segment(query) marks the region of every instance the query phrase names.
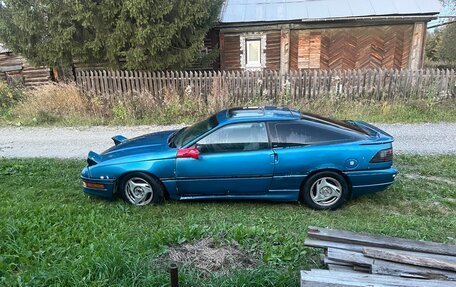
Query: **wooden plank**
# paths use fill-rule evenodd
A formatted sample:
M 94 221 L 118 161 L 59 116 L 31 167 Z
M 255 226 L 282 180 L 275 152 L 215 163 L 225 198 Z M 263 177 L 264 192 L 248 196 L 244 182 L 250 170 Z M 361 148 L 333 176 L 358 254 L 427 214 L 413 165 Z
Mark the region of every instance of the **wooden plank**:
M 128 70 L 124 70 L 123 72 L 126 85 L 126 89 L 125 92 L 127 93 L 131 93 L 133 90 L 132 86 L 131 88 L 130 76 L 130 72 Z
M 126 84 L 125 80 L 123 76 L 124 75 L 123 71 L 116 71 L 115 76 L 118 79 L 114 82 L 116 82 L 117 92 L 121 93 L 125 93 L 126 89 Z
M 327 255 L 328 259 L 336 261 L 341 262 L 349 263 L 359 265 L 370 267 L 373 263 L 375 261 L 371 258 L 368 258 L 363 255 L 363 253 L 359 252 L 352 251 L 333 248 L 328 248 L 327 253 Z
M 88 80 L 89 86 L 89 91 L 91 92 L 95 92 L 94 79 L 94 73 L 91 69 L 89 72 L 89 82 Z
M 110 94 L 110 90 L 111 90 L 108 83 L 108 75 L 106 70 L 104 70 L 102 71 L 103 87 L 103 93 L 104 95 L 108 95 Z
M 138 92 L 141 93 L 142 93 L 146 90 L 145 85 L 145 78 L 143 72 L 144 71 L 138 71 L 136 72 L 137 82 Z
M 422 252 L 456 256 L 456 245 L 453 245 L 431 242 L 412 240 L 380 235 L 375 235 L 364 233 L 357 233 L 348 231 L 334 230 L 316 227 L 308 227 L 308 233 L 309 237 L 326 240 L 333 240 L 339 242 L 353 243 L 363 245 L 367 245 L 373 247 L 379 247 L 403 250 L 415 251 Z
M 368 257 L 407 264 L 418 266 L 422 266 L 445 270 L 456 271 L 456 263 L 450 262 L 448 261 L 435 259 L 431 258 L 427 258 L 425 254 L 422 256 L 418 256 L 399 254 L 398 252 L 390 251 L 380 250 L 373 248 L 363 248 L 363 254 Z
M 351 263 L 340 261 L 333 260 L 328 258 L 328 256 L 321 254 L 322 260 L 320 261 L 326 265 L 331 264 L 335 264 L 343 266 L 348 266 L 352 267 L 354 265 Z
M 0 72 L 7 72 L 18 71 L 22 70 L 22 65 L 12 65 L 10 66 L 0 66 Z
M 364 257 L 362 253 L 358 252 L 343 250 L 332 248 L 328 248 L 328 255 L 323 259 L 325 264 L 339 264 L 348 265 L 353 264 L 360 265 L 353 268 L 356 270 L 360 268 L 359 266 L 366 266 L 369 269 L 363 269 L 363 271 L 369 270 L 367 271 L 375 274 L 380 274 L 413 278 L 433 279 L 450 280 L 456 280 L 456 273 L 447 271 L 433 269 L 386 261 L 385 260 L 373 259 Z
M 111 96 L 118 93 L 121 94 L 122 92 L 122 78 L 119 71 L 117 70 L 118 71 L 109 70 L 108 73 L 109 77 L 108 78 L 108 90 L 109 96 Z
M 133 91 L 135 94 L 139 94 L 140 92 L 140 84 L 138 78 L 139 80 L 138 72 L 136 71 L 131 71 L 132 78 L 131 83 Z
M 433 279 L 447 280 L 451 280 L 456 281 L 456 272 L 442 270 L 416 266 L 405 264 L 387 261 L 378 259 L 375 259 L 371 267 L 371 273 L 374 274 L 397 276 L 412 278 Z
M 383 275 L 359 273 L 360 272 L 345 272 L 325 270 L 314 270 L 308 271 L 301 271 L 301 286 L 358 286 L 383 287 L 387 286 L 404 287 L 408 287 L 412 286 L 417 287 L 452 287 L 456 286 L 456 282 L 441 280 L 426 280 Z M 319 284 L 328 284 L 326 285 L 317 285 Z
M 308 238 L 305 241 L 305 245 L 308 246 L 324 248 L 334 248 L 353 251 L 359 252 L 363 252 L 363 249 L 367 246 L 363 245 L 350 243 L 345 243 L 329 241 L 320 240 L 316 239 Z M 450 256 L 437 254 L 425 253 L 426 257 L 456 263 L 456 259 L 454 256 Z M 382 248 L 377 248 L 375 249 L 387 250 L 385 251 L 392 250 L 401 254 L 408 255 L 413 255 L 418 256 L 424 254 L 419 252 L 401 250 Z
M 283 74 L 288 73 L 288 72 L 290 68 L 289 62 L 290 56 L 290 30 L 288 29 L 282 29 L 281 31 L 280 44 L 280 73 Z
M 422 67 L 423 61 L 424 40 L 426 32 L 426 23 L 424 22 L 418 22 L 420 23 L 415 23 L 413 30 L 412 39 L 410 50 L 409 69 L 418 69 Z
M 328 265 L 327 263 L 328 270 L 335 271 L 351 272 L 355 272 L 355 271 L 352 266 L 347 266 L 335 264 L 329 263 Z
M 148 92 L 149 96 L 154 94 L 154 90 L 153 86 L 152 75 L 150 71 L 148 71 L 147 74 L 148 88 Z

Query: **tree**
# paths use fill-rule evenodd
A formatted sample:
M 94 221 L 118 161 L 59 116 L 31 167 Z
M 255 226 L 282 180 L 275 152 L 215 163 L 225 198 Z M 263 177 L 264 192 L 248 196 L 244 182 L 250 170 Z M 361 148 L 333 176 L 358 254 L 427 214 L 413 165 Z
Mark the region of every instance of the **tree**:
M 95 63 L 106 62 L 113 66 L 119 66 L 119 62 L 125 60 L 128 69 L 179 69 L 189 65 L 198 57 L 206 34 L 217 20 L 222 0 L 95 0 L 5 0 L 0 10 L 0 41 L 12 50 L 22 54 L 32 62 L 39 65 L 58 66 L 67 66 L 76 61 L 86 63 Z
M 426 42 L 426 50 L 425 48 L 426 55 L 426 59 L 429 61 L 439 61 L 442 38 L 442 34 L 441 30 L 434 30 L 428 34 Z
M 440 54 L 440 58 L 445 61 L 452 62 L 456 61 L 456 23 L 452 23 L 454 24 L 450 24 L 445 27 L 442 33 L 442 42 L 439 54 Z
M 456 0 L 440 0 L 440 1 L 442 4 L 444 8 L 445 11 L 445 9 L 451 12 L 455 12 L 456 10 Z

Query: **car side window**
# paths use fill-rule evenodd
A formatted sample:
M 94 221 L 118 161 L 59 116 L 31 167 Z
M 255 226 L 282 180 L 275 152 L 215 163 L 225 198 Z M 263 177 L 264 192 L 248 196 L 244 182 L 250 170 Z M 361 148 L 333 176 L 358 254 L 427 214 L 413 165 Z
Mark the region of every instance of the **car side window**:
M 259 122 L 252 123 L 243 123 L 228 125 L 217 130 L 207 136 L 196 143 L 196 147 L 203 153 L 239 152 L 260 150 L 269 148 L 269 142 L 265 123 Z
M 270 123 L 269 126 L 271 136 L 272 148 L 303 146 L 308 145 L 327 144 L 351 141 L 356 139 L 349 134 L 331 127 L 319 126 L 316 124 L 310 124 L 303 122 L 298 121 L 294 122 L 282 122 Z

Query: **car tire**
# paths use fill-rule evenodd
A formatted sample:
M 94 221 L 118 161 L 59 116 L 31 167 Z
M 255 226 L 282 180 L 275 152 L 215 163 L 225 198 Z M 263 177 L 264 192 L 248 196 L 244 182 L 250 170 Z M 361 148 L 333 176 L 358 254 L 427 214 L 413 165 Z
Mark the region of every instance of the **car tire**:
M 149 175 L 145 173 L 140 172 L 137 172 L 126 175 L 121 181 L 119 185 L 121 195 L 124 201 L 130 204 L 141 206 L 149 204 L 158 204 L 163 202 L 164 196 L 164 191 L 162 186 L 160 182 L 156 179 Z
M 348 200 L 350 191 L 349 190 L 349 186 L 345 178 L 339 173 L 331 171 L 323 171 L 312 175 L 307 179 L 301 191 L 301 199 L 310 207 L 317 210 L 334 210 L 340 207 Z

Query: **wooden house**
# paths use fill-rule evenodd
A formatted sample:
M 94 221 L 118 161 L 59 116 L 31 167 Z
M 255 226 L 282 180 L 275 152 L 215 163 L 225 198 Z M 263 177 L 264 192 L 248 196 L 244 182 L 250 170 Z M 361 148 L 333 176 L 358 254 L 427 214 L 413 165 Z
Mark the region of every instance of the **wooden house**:
M 307 69 L 356 69 L 360 68 L 417 69 L 422 67 L 427 24 L 430 20 L 435 19 L 441 8 L 439 0 L 226 0 L 222 8 L 219 24 L 212 33 L 218 35 L 218 43 L 220 51 L 220 70 L 275 70 L 285 72 L 290 70 Z
M 13 82 L 20 83 L 28 87 L 32 87 L 44 84 L 49 83 L 50 79 L 50 72 L 49 68 L 43 67 L 36 67 L 27 62 L 27 60 L 21 56 L 14 53 L 6 48 L 0 43 L 0 80 L 5 80 L 9 82 Z

